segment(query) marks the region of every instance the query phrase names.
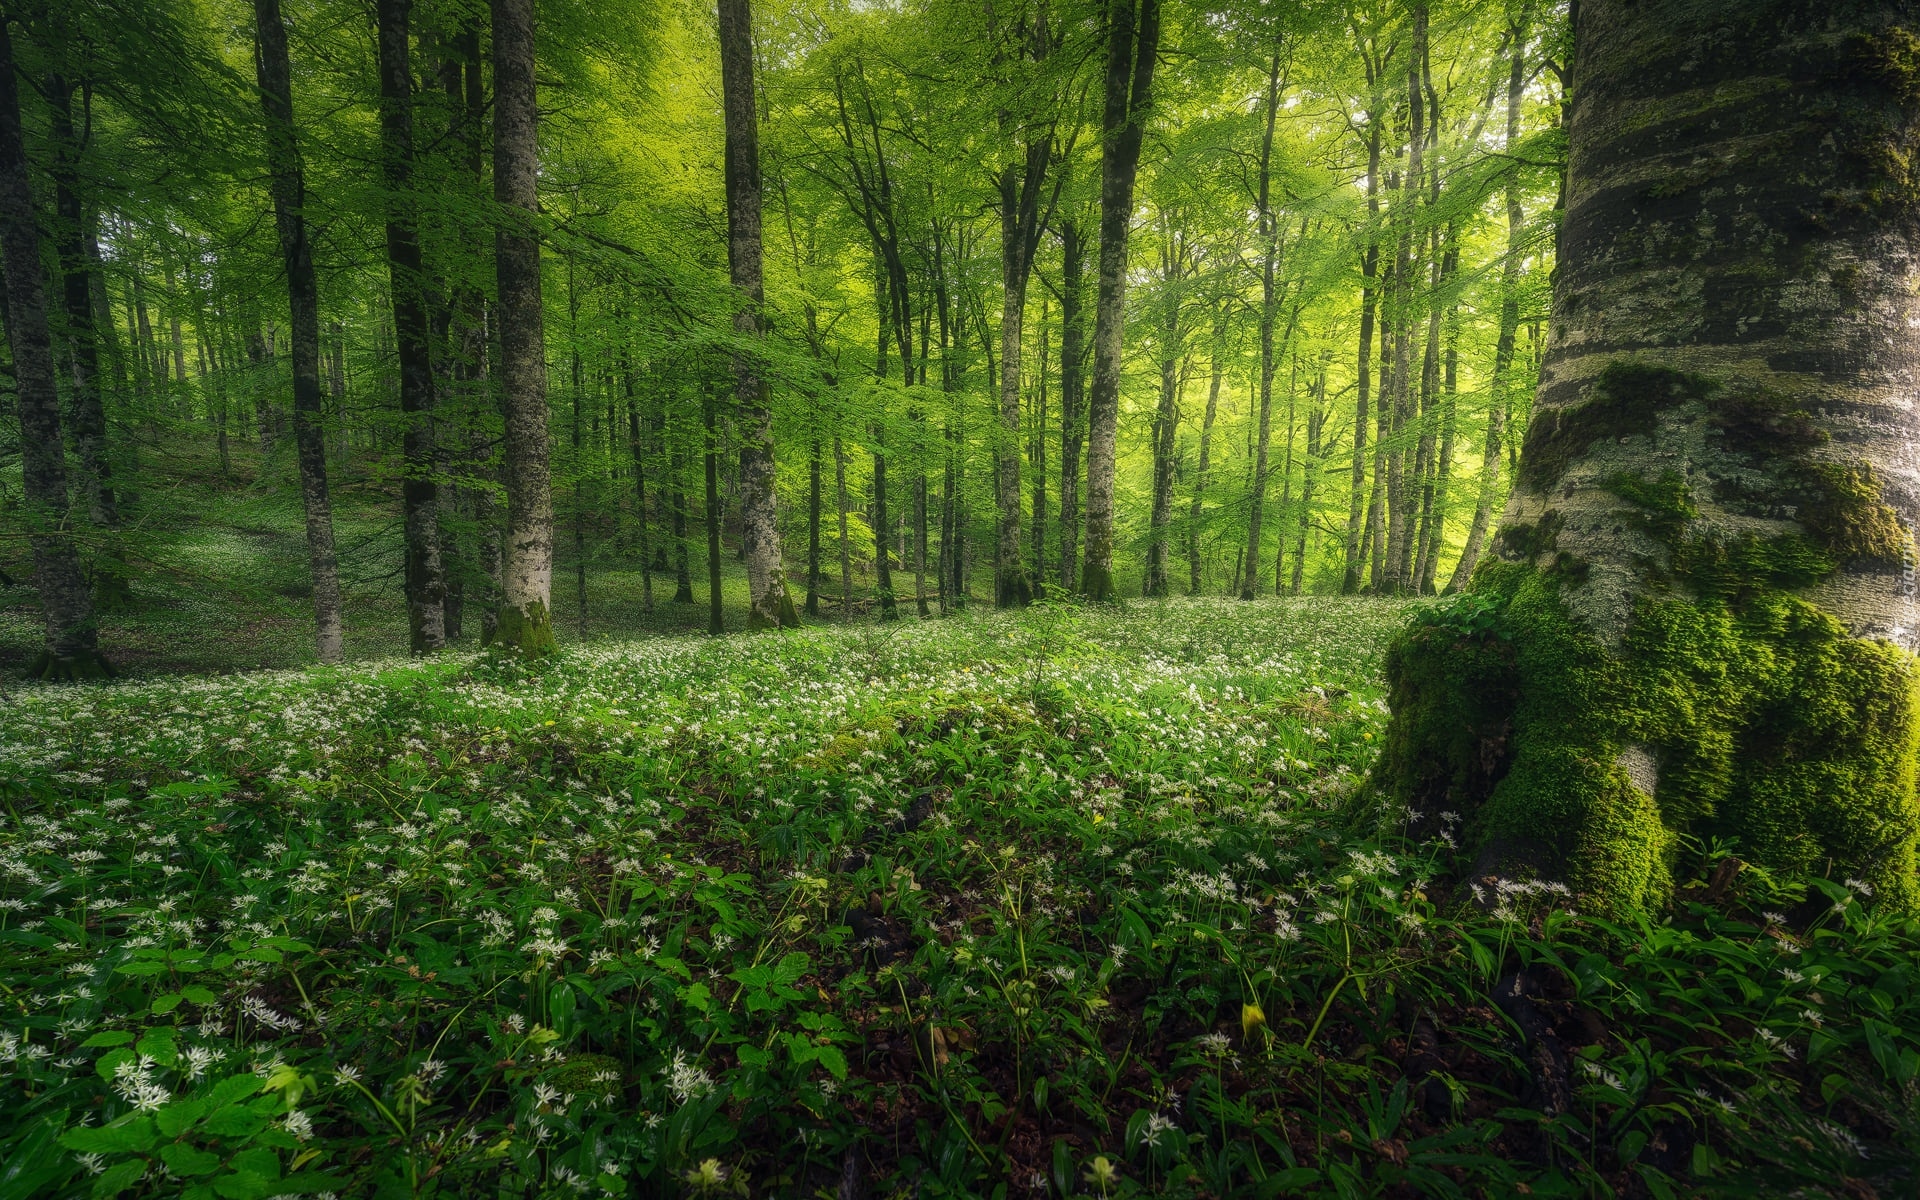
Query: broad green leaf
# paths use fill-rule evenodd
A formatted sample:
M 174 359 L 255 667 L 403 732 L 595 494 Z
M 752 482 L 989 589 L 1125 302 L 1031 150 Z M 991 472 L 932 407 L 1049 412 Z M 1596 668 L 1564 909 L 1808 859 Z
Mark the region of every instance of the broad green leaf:
M 243 1105 L 229 1104 L 210 1113 L 200 1127 L 202 1132 L 215 1136 L 233 1138 L 248 1137 L 265 1127 L 267 1122 L 264 1116 Z
M 138 1053 L 152 1059 L 161 1065 L 171 1067 L 179 1060 L 175 1030 L 172 1026 L 156 1026 L 144 1031 L 135 1048 Z
M 221 1166 L 221 1156 L 192 1146 L 183 1142 L 174 1142 L 160 1147 L 159 1157 L 175 1175 L 192 1176 L 210 1174 Z
M 157 1141 L 153 1119 L 143 1113 L 103 1127 L 79 1127 L 66 1131 L 59 1140 L 63 1146 L 80 1152 L 103 1153 L 139 1153 L 150 1149 Z

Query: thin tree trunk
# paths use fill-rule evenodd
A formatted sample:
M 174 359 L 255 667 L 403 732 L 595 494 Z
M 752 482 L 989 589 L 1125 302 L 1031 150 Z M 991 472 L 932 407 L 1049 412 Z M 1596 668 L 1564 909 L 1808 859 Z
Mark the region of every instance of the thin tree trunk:
M 1062 589 L 1071 595 L 1075 588 L 1081 468 L 1085 339 L 1082 293 L 1083 250 L 1077 221 L 1070 219 L 1062 222 L 1061 331 L 1061 401 L 1060 538 L 1059 582 Z
M 1524 215 L 1516 169 L 1509 171 L 1504 191 L 1508 236 L 1501 274 L 1501 303 L 1489 402 L 1487 434 L 1483 450 L 1476 507 L 1463 550 L 1445 589 L 1449 594 L 1466 590 L 1483 551 L 1494 508 L 1501 498 L 1504 462 L 1503 443 L 1519 317 L 1518 295 Z M 1509 67 L 1504 148 L 1511 155 L 1519 139 L 1521 110 L 1526 83 L 1525 32 L 1524 18 L 1509 27 L 1512 56 Z
M 1114 485 L 1128 249 L 1135 180 L 1147 113 L 1151 106 L 1151 87 L 1160 33 L 1160 0 L 1131 0 L 1107 0 L 1108 54 L 1103 122 L 1100 253 L 1091 390 L 1088 405 L 1089 424 L 1087 510 L 1082 590 L 1090 599 L 1105 600 L 1116 596 L 1112 573 L 1114 530 Z
M 629 445 L 635 489 L 635 509 L 637 524 L 637 554 L 641 564 L 643 591 L 643 611 L 651 613 L 654 607 L 652 577 L 652 567 L 646 487 L 646 459 L 643 438 L 643 423 L 632 365 L 623 347 L 622 356 L 623 385 L 627 406 Z
M 1381 146 L 1378 106 L 1369 115 L 1367 143 L 1368 163 L 1366 189 L 1368 211 L 1366 241 L 1362 254 L 1362 301 L 1359 325 L 1356 382 L 1355 434 L 1350 477 L 1349 513 L 1345 549 L 1342 594 L 1351 595 L 1360 592 L 1363 557 L 1363 521 L 1366 492 L 1366 456 L 1370 406 L 1371 358 L 1377 303 L 1378 242 L 1374 224 L 1378 214 L 1378 180 Z
M 436 387 L 424 273 L 413 192 L 414 152 L 410 17 L 412 0 L 377 0 L 377 34 L 381 88 L 381 125 L 387 210 L 386 237 L 402 418 L 402 500 L 405 531 L 409 645 L 414 656 L 428 654 L 444 648 L 446 583 L 441 554 L 433 422 Z
M 55 364 L 36 221 L 8 22 L 0 19 L 0 266 L 4 267 L 6 333 L 11 344 L 21 447 L 24 519 L 45 621 L 45 647 L 28 668 L 29 678 L 78 679 L 110 676 L 113 672 L 98 651 L 92 599 L 68 525 L 68 490 Z
M 1321 437 L 1325 419 L 1325 394 L 1326 378 L 1323 370 L 1310 394 L 1311 405 L 1307 421 L 1307 455 L 1303 477 L 1297 538 L 1289 593 L 1296 596 L 1301 594 L 1309 531 L 1311 527 L 1312 505 L 1323 452 Z
M 849 506 L 846 479 L 847 456 L 840 438 L 837 433 L 833 440 L 833 447 L 837 504 L 839 554 L 841 578 L 841 621 L 846 622 L 852 620 L 852 580 L 851 547 L 849 533 Z
M 1210 444 L 1224 372 L 1225 316 L 1223 311 L 1215 319 L 1211 352 L 1208 394 L 1199 441 L 1197 465 L 1189 514 L 1189 526 L 1187 536 L 1191 595 L 1201 595 L 1202 582 L 1200 534 L 1204 513 L 1204 501 L 1210 467 Z
M 316 652 L 321 663 L 339 662 L 343 654 L 342 606 L 327 480 L 319 372 L 319 340 L 317 287 L 303 210 L 305 205 L 303 169 L 293 119 L 287 39 L 277 0 L 255 0 L 257 73 L 264 113 L 276 222 L 288 286 L 292 349 L 294 430 L 305 516 L 316 624 Z
M 704 518 L 707 548 L 706 556 L 709 618 L 708 633 L 715 636 L 724 633 L 721 561 L 721 503 L 719 487 L 719 446 L 716 399 L 711 385 L 703 386 L 704 471 L 705 493 Z
M 1021 532 L 1022 505 L 1020 388 L 1022 375 L 1024 306 L 1027 286 L 1040 231 L 1040 194 L 1053 143 L 1050 135 L 1026 144 L 1022 169 L 1009 162 L 1000 173 L 1001 253 L 1003 296 L 1000 331 L 999 423 L 995 439 L 997 514 L 995 576 L 996 604 L 1001 607 L 1024 606 L 1033 600 L 1033 585 L 1024 556 Z
M 822 469 L 822 442 L 816 435 L 809 442 L 808 544 L 807 591 L 804 606 L 804 613 L 810 617 L 818 617 L 821 579 L 820 545 Z
M 533 220 L 538 208 L 537 181 L 538 156 L 533 0 L 491 0 L 494 67 L 494 196 L 502 211 L 495 241 L 503 407 L 505 411 L 505 483 L 508 499 L 500 616 L 495 638 L 509 649 L 531 656 L 555 650 L 551 608 L 553 510 L 549 460 L 540 246 Z

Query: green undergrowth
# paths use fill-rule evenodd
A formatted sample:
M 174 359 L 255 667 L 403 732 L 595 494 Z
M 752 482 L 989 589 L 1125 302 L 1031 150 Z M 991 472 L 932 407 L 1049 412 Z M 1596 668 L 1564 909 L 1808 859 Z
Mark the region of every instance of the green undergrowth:
M 1466 816 L 1408 828 L 1361 789 L 1386 723 L 1383 649 L 1418 605 L 1322 600 L 1177 602 L 569 649 L 535 665 L 474 655 L 342 669 L 21 691 L 0 717 L 0 1199 L 31 1196 L 1172 1196 L 1861 1195 L 1911 1189 L 1920 1133 L 1913 1097 L 1920 1068 L 1920 933 L 1860 882 L 1793 881 L 1697 843 L 1671 857 L 1679 899 L 1658 923 L 1612 924 L 1542 884 L 1494 883 L 1484 905 L 1457 905 L 1441 879 Z M 1446 620 L 1495 622 L 1486 605 Z

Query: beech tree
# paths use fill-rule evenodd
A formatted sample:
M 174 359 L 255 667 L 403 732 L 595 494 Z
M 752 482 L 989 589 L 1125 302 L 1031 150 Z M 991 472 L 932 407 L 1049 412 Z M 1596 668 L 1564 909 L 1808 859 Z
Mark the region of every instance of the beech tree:
M 1597 907 L 1618 911 L 1658 907 L 1672 888 L 1669 866 L 1679 838 L 1718 838 L 1768 868 L 1862 878 L 1904 907 L 1916 903 L 1915 517 L 1916 476 L 1909 452 L 1920 215 L 1908 153 L 1920 115 L 1911 6 L 1899 3 L 1582 0 L 1575 17 L 1565 212 L 1549 342 L 1511 498 L 1466 597 L 1423 616 L 1395 646 L 1388 662 L 1394 718 L 1376 780 L 1422 830 L 1460 813 L 1471 836 L 1469 882 L 1533 873 L 1563 879 Z

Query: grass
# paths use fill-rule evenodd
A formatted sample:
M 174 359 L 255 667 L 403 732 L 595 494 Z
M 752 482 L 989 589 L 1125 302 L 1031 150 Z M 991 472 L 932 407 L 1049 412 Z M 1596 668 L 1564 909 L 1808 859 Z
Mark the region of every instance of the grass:
M 813 629 L 782 635 L 593 642 L 536 668 L 482 656 L 15 692 L 0 715 L 0 1199 L 18 1196 L 1111 1196 L 1911 1195 L 1920 1148 L 1920 931 L 1845 882 L 1776 880 L 1716 847 L 1694 847 L 1683 868 L 1699 880 L 1661 923 L 1612 927 L 1548 888 L 1501 885 L 1475 906 L 1446 875 L 1447 845 L 1404 841 L 1362 787 L 1386 716 L 1378 664 L 1408 605 L 1323 600 L 1187 601 Z

